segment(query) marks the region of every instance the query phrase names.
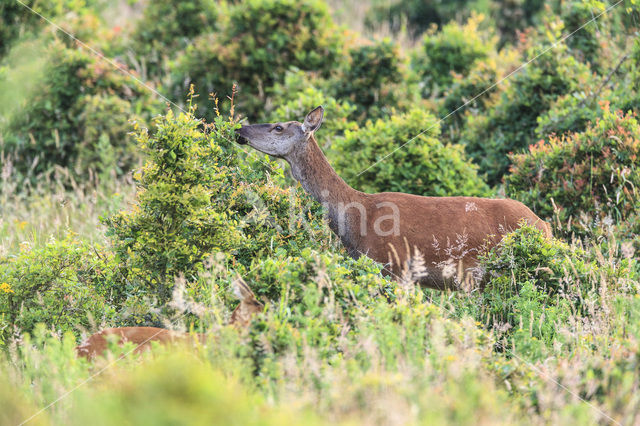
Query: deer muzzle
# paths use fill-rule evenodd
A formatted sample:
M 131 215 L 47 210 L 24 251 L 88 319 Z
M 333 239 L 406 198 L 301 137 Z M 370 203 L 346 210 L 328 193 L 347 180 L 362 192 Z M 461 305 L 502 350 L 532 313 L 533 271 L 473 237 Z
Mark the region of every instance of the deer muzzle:
M 241 145 L 245 145 L 249 143 L 249 141 L 244 134 L 246 130 L 244 126 L 240 128 L 235 130 L 236 142 Z

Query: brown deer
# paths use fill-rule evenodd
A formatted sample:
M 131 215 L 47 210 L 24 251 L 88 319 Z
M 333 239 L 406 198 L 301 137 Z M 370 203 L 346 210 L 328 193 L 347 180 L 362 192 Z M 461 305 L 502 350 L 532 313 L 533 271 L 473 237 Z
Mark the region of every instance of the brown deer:
M 351 188 L 332 168 L 316 142 L 314 134 L 322 124 L 324 109 L 320 106 L 309 112 L 303 123 L 293 121 L 267 124 L 244 125 L 236 131 L 238 144 L 248 144 L 258 151 L 288 161 L 294 178 L 300 182 L 304 189 L 327 209 L 330 228 L 337 234 L 350 255 L 356 258 L 365 255 L 385 265 L 385 273 L 398 277 L 417 260 L 423 268 L 417 280 L 424 286 L 441 289 L 474 286 L 481 283 L 484 273 L 478 265 L 478 253 L 497 244 L 505 234 L 517 228 L 523 220 L 535 226 L 551 237 L 550 226 L 535 215 L 529 208 L 516 200 L 467 197 L 429 197 L 400 193 L 364 193 Z
M 81 345 L 76 347 L 77 355 L 88 359 L 92 359 L 108 350 L 109 341 L 114 340 L 120 345 L 126 342 L 130 342 L 136 345 L 133 353 L 138 353 L 151 349 L 151 342 L 157 342 L 163 344 L 185 342 L 193 342 L 194 339 L 201 342 L 206 340 L 206 335 L 201 333 L 193 334 L 175 332 L 167 329 L 152 327 L 121 327 L 105 329 L 92 335 Z M 232 283 L 233 295 L 241 301 L 232 314 L 229 323 L 242 327 L 248 326 L 253 315 L 263 311 L 265 305 L 257 300 L 254 294 L 243 279 L 239 278 Z

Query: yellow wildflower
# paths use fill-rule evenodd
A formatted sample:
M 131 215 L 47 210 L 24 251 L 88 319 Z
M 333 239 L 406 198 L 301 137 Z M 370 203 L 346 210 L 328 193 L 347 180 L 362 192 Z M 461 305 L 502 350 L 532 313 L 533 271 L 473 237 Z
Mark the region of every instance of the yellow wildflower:
M 0 291 L 4 293 L 14 293 L 14 291 L 8 283 L 4 282 L 0 284 Z
M 24 221 L 14 220 L 14 222 L 19 230 L 23 230 L 28 224 L 28 222 Z

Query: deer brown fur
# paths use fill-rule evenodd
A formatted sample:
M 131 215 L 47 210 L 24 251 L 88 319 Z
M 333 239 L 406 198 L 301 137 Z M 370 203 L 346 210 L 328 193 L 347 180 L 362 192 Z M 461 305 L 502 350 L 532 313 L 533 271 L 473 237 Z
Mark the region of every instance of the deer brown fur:
M 119 344 L 130 342 L 136 346 L 133 352 L 138 353 L 151 349 L 152 341 L 162 344 L 177 343 L 192 343 L 196 341 L 205 342 L 207 335 L 200 333 L 192 334 L 176 332 L 171 330 L 153 327 L 119 327 L 105 329 L 92 335 L 81 345 L 76 347 L 76 355 L 90 359 L 103 354 L 108 349 L 110 341 L 114 341 Z M 239 278 L 232 283 L 233 293 L 241 302 L 232 313 L 230 323 L 240 327 L 245 327 L 249 325 L 254 314 L 264 311 L 264 304 L 257 300 L 254 294 L 248 286 L 242 279 Z
M 356 257 L 365 255 L 386 265 L 386 271 L 393 276 L 399 276 L 415 256 L 422 256 L 428 273 L 419 280 L 422 285 L 433 288 L 458 288 L 462 285 L 476 285 L 481 281 L 483 273 L 479 268 L 477 259 L 480 252 L 497 244 L 505 234 L 514 230 L 524 221 L 541 229 L 550 238 L 550 227 L 523 204 L 515 200 L 468 197 L 429 197 L 400 193 L 383 193 L 367 194 L 351 188 L 333 169 L 320 149 L 313 135 L 323 120 L 323 108 L 319 107 L 309 113 L 303 123 L 293 122 L 246 125 L 237 130 L 239 143 L 245 143 L 262 152 L 285 160 L 290 164 L 293 176 L 314 198 L 327 208 L 330 227 L 339 237 L 351 256 Z

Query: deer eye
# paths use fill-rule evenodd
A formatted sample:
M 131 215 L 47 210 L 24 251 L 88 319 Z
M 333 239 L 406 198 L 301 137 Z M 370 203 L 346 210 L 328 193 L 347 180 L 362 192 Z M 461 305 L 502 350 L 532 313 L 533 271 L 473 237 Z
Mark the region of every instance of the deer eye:
M 275 129 L 278 133 L 279 132 L 283 131 L 283 127 L 279 125 L 277 125 L 276 127 L 275 125 Z

